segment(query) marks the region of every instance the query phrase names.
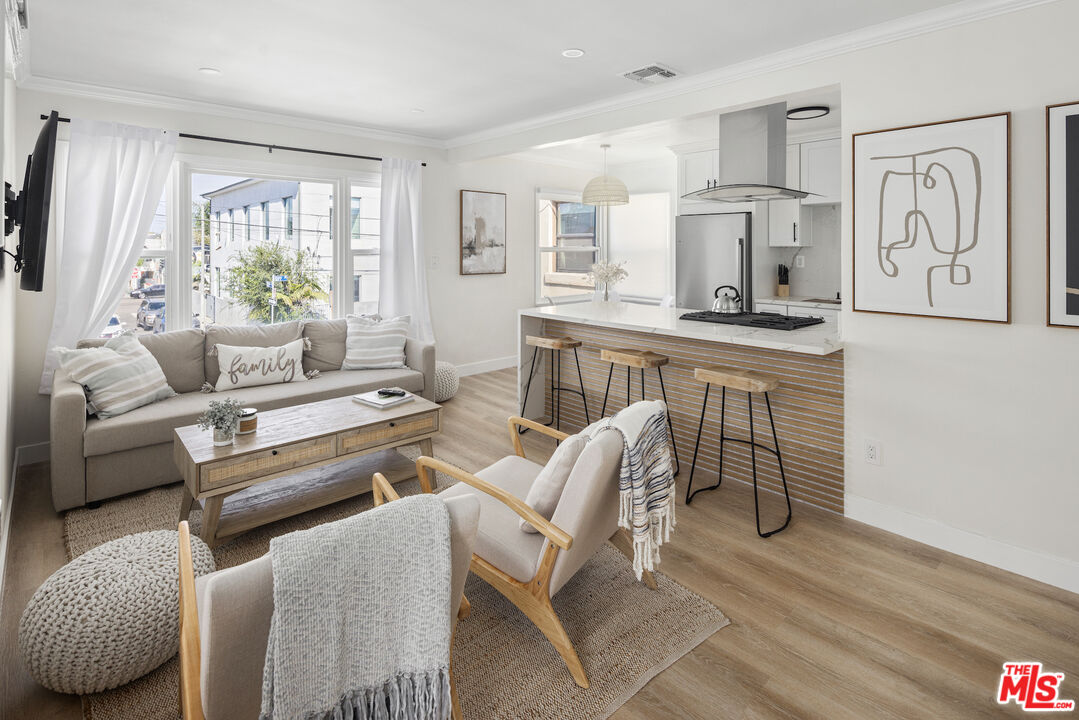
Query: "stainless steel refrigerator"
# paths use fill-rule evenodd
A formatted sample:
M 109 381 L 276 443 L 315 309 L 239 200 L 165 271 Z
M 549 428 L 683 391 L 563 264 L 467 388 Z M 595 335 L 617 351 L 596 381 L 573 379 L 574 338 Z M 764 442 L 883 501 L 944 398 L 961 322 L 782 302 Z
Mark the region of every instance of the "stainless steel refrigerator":
M 752 312 L 752 217 L 750 213 L 724 213 L 678 216 L 676 220 L 676 302 L 678 307 L 699 310 L 711 310 L 715 288 L 724 285 L 734 286 L 740 292 L 743 310 Z

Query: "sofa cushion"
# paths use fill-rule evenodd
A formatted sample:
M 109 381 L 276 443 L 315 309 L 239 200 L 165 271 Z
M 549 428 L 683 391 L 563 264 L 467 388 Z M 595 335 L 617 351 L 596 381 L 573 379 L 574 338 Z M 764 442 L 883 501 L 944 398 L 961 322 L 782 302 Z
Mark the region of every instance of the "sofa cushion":
M 208 327 L 205 334 L 204 353 L 204 373 L 207 381 L 215 384 L 220 373 L 218 358 L 209 354 L 217 343 L 233 346 L 259 347 L 282 346 L 302 337 L 302 324 L 299 320 L 269 325 L 236 326 L 214 325 Z
M 281 384 L 235 389 L 222 394 L 185 393 L 107 420 L 88 418 L 84 438 L 83 456 L 89 457 L 173 441 L 173 430 L 178 427 L 194 424 L 198 416 L 205 411 L 211 399 L 225 397 L 235 398 L 245 406 L 255 407 L 262 411 L 298 405 L 377 389 L 385 386 L 396 385 L 412 392 L 421 392 L 424 378 L 418 371 L 405 369 L 326 372 L 310 382 Z
M 386 320 L 375 317 L 348 315 L 346 319 L 347 325 L 346 356 L 341 369 L 352 370 L 405 367 L 405 354 L 404 350 L 411 322 L 409 316 L 401 316 Z
M 303 356 L 303 369 L 305 373 L 314 370 L 322 372 L 341 370 L 344 363 L 347 332 L 347 322 L 344 318 L 333 320 L 316 320 L 303 322 L 303 337 L 309 341 L 311 347 L 305 350 Z
M 480 502 L 479 526 L 473 552 L 521 582 L 532 580 L 539 565 L 539 559 L 546 539 L 542 534 L 521 532 L 519 525 L 520 517 L 512 510 L 495 498 L 464 483 L 457 483 L 438 494 L 445 499 L 467 495 L 474 495 Z M 476 474 L 476 476 L 501 488 L 523 500 L 543 466 L 517 456 L 508 456 Z
M 122 335 L 107 341 L 103 347 L 77 349 L 55 348 L 60 364 L 71 379 L 84 387 L 88 393 L 87 410 L 103 418 L 117 416 L 175 395 L 155 358 L 134 336 Z
M 297 339 L 282 346 L 264 347 L 239 347 L 218 343 L 216 347 L 219 365 L 222 372 L 216 380 L 215 387 L 216 392 L 230 391 L 239 388 L 273 384 L 306 381 L 302 367 L 303 339 Z
M 170 386 L 178 393 L 198 391 L 205 380 L 203 359 L 204 347 L 204 331 L 198 328 L 191 328 L 156 334 L 136 335 L 138 339 L 156 359 Z M 77 343 L 77 348 L 99 347 L 105 345 L 106 339 L 82 339 Z

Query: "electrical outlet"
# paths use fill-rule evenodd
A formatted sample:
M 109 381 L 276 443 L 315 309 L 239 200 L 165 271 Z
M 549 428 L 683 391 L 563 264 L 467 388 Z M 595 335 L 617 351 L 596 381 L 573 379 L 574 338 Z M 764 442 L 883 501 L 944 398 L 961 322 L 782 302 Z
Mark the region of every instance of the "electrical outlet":
M 432 269 L 438 269 L 440 265 L 440 257 L 436 255 L 431 257 L 430 262 Z
M 805 268 L 805 258 L 800 255 L 795 259 L 795 268 Z
M 870 439 L 865 439 L 864 444 L 864 458 L 866 463 L 877 465 L 882 465 L 882 445 L 879 441 Z

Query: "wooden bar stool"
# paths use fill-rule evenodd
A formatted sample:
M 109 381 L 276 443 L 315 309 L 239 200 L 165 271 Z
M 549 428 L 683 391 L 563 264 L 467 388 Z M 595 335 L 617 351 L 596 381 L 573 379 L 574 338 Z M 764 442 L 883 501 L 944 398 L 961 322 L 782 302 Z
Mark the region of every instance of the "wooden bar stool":
M 629 349 L 600 349 L 601 361 L 611 363 L 605 393 L 603 406 L 600 417 L 604 417 L 609 395 L 612 377 L 615 365 L 625 365 L 627 372 L 626 402 L 628 407 L 631 401 L 631 370 L 637 367 L 640 371 L 641 393 L 641 400 L 645 400 L 645 369 L 656 369 L 663 399 L 667 404 L 667 398 L 661 370 L 662 366 L 669 363 L 669 357 L 649 351 L 645 351 Z M 673 427 L 668 409 L 667 420 L 675 463 L 675 475 L 679 473 L 680 469 L 674 437 Z
M 524 414 L 538 354 L 541 349 L 549 349 L 551 353 L 552 368 L 550 379 L 550 386 L 552 398 L 552 419 L 543 425 L 555 424 L 556 429 L 560 429 L 560 413 L 561 405 L 560 396 L 562 392 L 571 392 L 581 396 L 585 414 L 586 424 L 590 424 L 587 402 L 584 392 L 582 376 L 577 349 L 582 343 L 569 337 L 528 336 L 525 343 L 535 347 L 528 379 L 522 401 L 521 416 Z M 561 386 L 561 351 L 573 349 L 580 385 L 580 390 Z M 521 434 L 528 429 L 518 429 Z
M 719 366 L 705 368 L 695 368 L 694 375 L 695 379 L 706 384 L 690 477 L 687 488 L 686 501 L 687 506 L 696 493 L 718 488 L 722 481 L 723 457 L 723 443 L 728 442 L 737 442 L 750 445 L 751 450 L 756 524 L 758 535 L 763 538 L 774 535 L 787 527 L 791 519 L 791 505 L 768 392 L 778 388 L 779 382 L 776 378 L 753 371 L 745 371 Z M 692 481 L 697 458 L 711 383 L 722 386 L 719 473 L 717 484 L 692 492 Z M 756 449 L 772 452 L 777 458 L 787 506 L 786 519 L 781 527 L 767 532 L 761 532 L 758 495 Z M 725 436 L 725 396 L 728 387 L 746 392 L 749 415 L 750 440 Z M 755 442 L 752 394 L 763 392 L 768 410 L 774 444 L 774 448 Z

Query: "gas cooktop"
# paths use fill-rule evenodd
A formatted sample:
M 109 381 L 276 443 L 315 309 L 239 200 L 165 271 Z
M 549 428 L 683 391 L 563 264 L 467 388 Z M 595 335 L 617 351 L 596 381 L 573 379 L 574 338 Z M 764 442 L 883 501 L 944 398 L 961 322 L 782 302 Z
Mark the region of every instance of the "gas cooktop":
M 824 323 L 824 319 L 820 317 L 803 317 L 787 316 L 774 313 L 723 313 L 708 311 L 699 311 L 682 314 L 679 319 L 763 328 L 788 331 Z

